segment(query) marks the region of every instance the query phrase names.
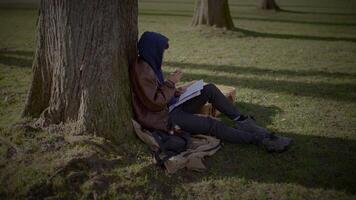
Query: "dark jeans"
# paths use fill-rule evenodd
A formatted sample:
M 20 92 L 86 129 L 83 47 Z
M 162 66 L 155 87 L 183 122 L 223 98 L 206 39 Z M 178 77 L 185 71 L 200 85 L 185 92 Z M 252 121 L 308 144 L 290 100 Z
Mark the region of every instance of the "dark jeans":
M 257 144 L 261 142 L 261 138 L 257 135 L 233 128 L 227 126 L 222 122 L 213 118 L 209 117 L 202 116 L 196 115 L 205 103 L 209 102 L 218 110 L 226 115 L 231 119 L 235 119 L 241 114 L 221 92 L 214 84 L 206 84 L 201 92 L 201 95 L 197 96 L 190 100 L 175 108 L 170 114 L 170 122 L 179 126 L 183 130 L 188 132 L 192 134 L 202 134 L 211 135 L 216 137 L 224 141 L 234 143 Z

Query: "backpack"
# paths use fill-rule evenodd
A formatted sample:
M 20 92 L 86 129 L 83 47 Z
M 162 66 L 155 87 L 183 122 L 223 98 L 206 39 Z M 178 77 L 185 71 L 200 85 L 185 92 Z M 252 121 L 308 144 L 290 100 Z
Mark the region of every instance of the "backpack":
M 192 170 L 199 171 L 205 170 L 206 168 L 203 162 L 204 157 L 213 155 L 215 152 L 221 148 L 221 144 L 220 140 L 210 136 L 202 135 L 191 135 L 185 131 L 175 135 L 171 135 L 167 133 L 159 131 L 149 131 L 141 127 L 139 123 L 134 120 L 132 120 L 135 132 L 138 137 L 145 143 L 149 146 L 153 153 L 153 162 L 157 165 L 165 170 L 167 174 L 172 174 L 180 169 L 185 168 Z
M 159 149 L 155 151 L 154 152 L 153 156 L 154 154 L 155 163 L 159 166 L 164 168 L 164 162 L 171 158 L 172 157 L 177 155 L 187 150 L 188 147 L 191 141 L 191 137 L 189 133 L 182 131 L 178 134 L 174 135 L 160 131 L 153 131 L 151 133 L 155 140 L 158 144 L 159 145 Z

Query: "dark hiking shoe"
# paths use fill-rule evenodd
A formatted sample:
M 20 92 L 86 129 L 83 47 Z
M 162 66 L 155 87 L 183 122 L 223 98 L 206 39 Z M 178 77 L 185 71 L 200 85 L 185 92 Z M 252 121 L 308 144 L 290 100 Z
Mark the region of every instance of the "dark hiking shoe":
M 279 153 L 287 150 L 289 146 L 293 143 L 293 139 L 287 137 L 275 135 L 276 134 L 270 134 L 270 136 L 262 140 L 262 144 L 267 151 L 270 152 L 277 152 Z
M 244 120 L 240 121 L 236 121 L 235 124 L 236 129 L 239 129 L 245 131 L 249 133 L 252 133 L 256 135 L 261 136 L 261 138 L 264 138 L 269 136 L 270 134 L 268 130 L 267 129 L 262 127 L 258 125 L 257 124 L 254 118 L 250 116 L 247 116 Z

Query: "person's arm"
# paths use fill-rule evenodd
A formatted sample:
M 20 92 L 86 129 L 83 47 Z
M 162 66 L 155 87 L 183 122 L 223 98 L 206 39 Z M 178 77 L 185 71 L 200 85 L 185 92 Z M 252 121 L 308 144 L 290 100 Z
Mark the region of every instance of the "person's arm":
M 135 74 L 134 74 L 136 82 L 137 87 L 139 90 L 139 94 L 137 94 L 142 102 L 146 108 L 152 111 L 156 111 L 157 112 L 163 110 L 167 105 L 171 98 L 173 97 L 176 90 L 174 82 L 169 80 L 165 81 L 162 85 L 159 85 L 152 69 L 148 66 L 143 66 L 141 65 L 139 74 L 136 69 L 134 70 Z

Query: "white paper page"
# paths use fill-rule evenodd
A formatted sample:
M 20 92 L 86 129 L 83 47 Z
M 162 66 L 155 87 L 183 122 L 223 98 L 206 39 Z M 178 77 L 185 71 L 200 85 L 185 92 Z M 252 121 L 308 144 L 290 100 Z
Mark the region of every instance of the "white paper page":
M 195 97 L 201 95 L 200 90 L 202 90 L 204 86 L 204 84 L 203 80 L 198 80 L 187 88 L 185 92 L 180 96 L 177 102 L 169 107 L 169 112 L 171 112 L 174 108 L 191 99 Z
M 195 92 L 199 91 L 203 89 L 204 84 L 203 80 L 199 80 L 189 86 L 184 93 L 180 95 L 178 102 L 184 99 L 189 96 Z

